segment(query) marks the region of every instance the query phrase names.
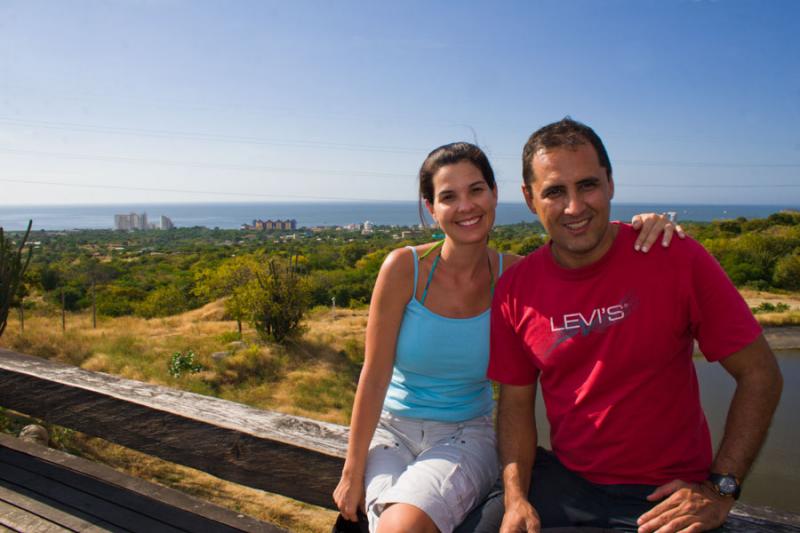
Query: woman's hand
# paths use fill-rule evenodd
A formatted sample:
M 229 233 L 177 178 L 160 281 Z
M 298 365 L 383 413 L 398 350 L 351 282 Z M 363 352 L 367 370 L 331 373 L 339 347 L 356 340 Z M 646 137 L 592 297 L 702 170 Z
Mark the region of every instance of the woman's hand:
M 675 231 L 681 239 L 685 238 L 685 234 L 681 226 L 674 222 L 674 213 L 665 213 L 661 214 L 652 213 L 638 214 L 633 217 L 631 223 L 633 228 L 640 232 L 634 246 L 636 251 L 648 252 L 663 231 L 663 237 L 661 241 L 662 246 L 668 247 Z
M 342 516 L 349 521 L 358 522 L 358 517 L 357 513 L 359 509 L 365 514 L 365 498 L 364 479 L 352 479 L 352 477 L 344 473 L 343 474 L 333 494 L 334 500 Z

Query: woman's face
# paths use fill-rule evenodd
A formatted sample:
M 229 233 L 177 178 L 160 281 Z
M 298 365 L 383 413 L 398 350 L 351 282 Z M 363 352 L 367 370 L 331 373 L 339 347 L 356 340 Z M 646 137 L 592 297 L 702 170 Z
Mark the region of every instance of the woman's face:
M 426 205 L 433 218 L 449 238 L 458 242 L 485 242 L 494 222 L 497 202 L 497 191 L 489 187 L 479 169 L 472 162 L 462 161 L 457 163 L 440 168 L 433 177 L 434 199 L 433 204 L 426 201 Z

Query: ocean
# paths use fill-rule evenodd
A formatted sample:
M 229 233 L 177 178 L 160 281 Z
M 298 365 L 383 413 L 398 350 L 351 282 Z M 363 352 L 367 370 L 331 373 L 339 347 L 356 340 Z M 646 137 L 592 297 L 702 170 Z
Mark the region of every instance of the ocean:
M 0 226 L 7 231 L 24 230 L 29 219 L 33 220 L 34 230 L 113 229 L 114 215 L 134 212 L 139 213 L 145 212 L 151 222 L 157 222 L 162 214 L 169 217 L 177 227 L 201 226 L 210 228 L 235 229 L 256 219 L 296 219 L 298 227 L 329 226 L 341 226 L 369 221 L 377 225 L 396 225 L 407 226 L 420 224 L 417 202 L 383 202 L 375 203 L 328 202 L 324 203 L 220 203 L 140 204 L 45 206 L 0 206 Z M 628 221 L 634 213 L 673 211 L 678 213 L 678 220 L 705 221 L 742 217 L 761 218 L 784 209 L 800 209 L 800 205 L 724 205 L 692 204 L 680 205 L 612 203 L 612 219 Z M 496 225 L 536 221 L 524 203 L 500 203 L 497 210 Z

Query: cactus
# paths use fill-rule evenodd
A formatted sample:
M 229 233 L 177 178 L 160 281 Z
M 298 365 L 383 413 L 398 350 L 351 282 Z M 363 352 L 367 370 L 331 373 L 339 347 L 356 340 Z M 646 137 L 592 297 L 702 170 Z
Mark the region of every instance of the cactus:
M 23 261 L 23 253 L 24 247 L 31 230 L 32 224 L 31 220 L 16 250 L 13 249 L 13 242 L 5 237 L 2 226 L 0 229 L 0 337 L 5 329 L 10 308 L 16 297 L 32 255 L 33 248 L 29 248 L 27 255 Z

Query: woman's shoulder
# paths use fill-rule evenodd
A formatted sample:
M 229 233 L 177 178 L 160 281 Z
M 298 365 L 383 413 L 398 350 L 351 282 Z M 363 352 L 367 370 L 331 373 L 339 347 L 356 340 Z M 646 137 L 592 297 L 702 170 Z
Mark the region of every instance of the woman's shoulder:
M 524 257 L 515 254 L 499 252 L 500 251 L 494 251 L 500 257 L 502 257 L 503 272 L 507 271 L 508 269 L 522 259 Z
M 432 242 L 413 246 L 407 246 L 393 250 L 387 256 L 381 268 L 382 273 L 394 280 L 397 278 L 408 279 L 413 285 L 413 275 L 417 268 L 417 263 L 437 247 L 441 245 L 441 241 Z M 433 258 L 436 253 L 432 253 L 428 256 Z
M 416 263 L 426 252 L 437 245 L 436 242 L 413 246 L 407 246 L 393 250 L 387 256 L 383 263 L 381 270 L 384 275 L 389 277 L 393 280 L 398 279 L 407 279 L 413 283 L 413 275 L 416 270 Z
M 388 275 L 401 274 L 405 272 L 413 272 L 414 268 L 414 259 L 411 247 L 403 247 L 391 251 L 385 258 L 381 267 L 381 272 Z

